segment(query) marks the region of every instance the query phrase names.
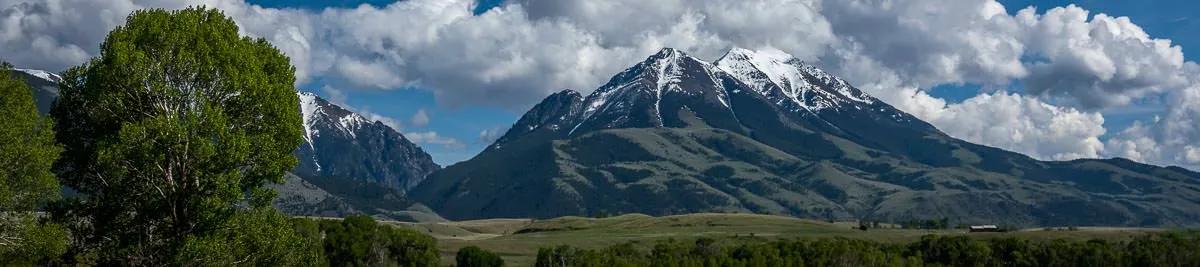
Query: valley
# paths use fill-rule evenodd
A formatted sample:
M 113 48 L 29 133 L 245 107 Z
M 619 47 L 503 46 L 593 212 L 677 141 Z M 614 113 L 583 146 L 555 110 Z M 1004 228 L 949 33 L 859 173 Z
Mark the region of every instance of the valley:
M 906 1 L 707 1 L 643 2 L 419 0 L 342 7 L 276 8 L 241 0 L 164 5 L 174 1 L 134 1 L 116 8 L 100 1 L 18 1 L 0 6 L 0 133 L 0 266 L 457 266 L 461 267 L 906 266 L 1200 266 L 1200 67 L 1170 40 L 1153 38 L 1127 18 L 1089 12 L 1074 4 L 1040 12 L 1036 6 L 1016 11 L 992 0 L 932 4 L 914 9 Z M 80 18 L 49 20 L 57 12 Z M 952 18 L 921 19 L 950 11 Z M 892 8 L 915 14 L 891 17 Z
M 991 223 L 1032 227 L 1051 225 L 1161 226 L 1180 227 L 1200 225 L 1200 189 L 1200 174 L 1183 168 L 1153 166 L 1121 158 L 1044 161 L 1002 149 L 975 144 L 950 136 L 924 121 L 867 94 L 839 78 L 787 54 L 734 48 L 712 63 L 675 49 L 665 48 L 622 71 L 587 96 L 569 89 L 550 95 L 523 115 L 505 134 L 474 158 L 434 171 L 408 193 L 414 201 L 424 203 L 449 220 L 497 218 L 544 218 L 642 213 L 657 216 L 710 212 L 770 214 L 821 220 L 864 220 L 893 222 L 947 218 L 967 224 Z
M 511 266 L 533 266 L 539 248 L 548 248 L 563 245 L 588 249 L 600 249 L 619 244 L 630 243 L 641 249 L 648 250 L 658 242 L 670 240 L 689 242 L 699 238 L 713 238 L 725 244 L 751 244 L 777 240 L 843 238 L 866 240 L 897 244 L 914 242 L 927 235 L 960 236 L 982 239 L 1014 237 L 1042 241 L 1061 239 L 1080 241 L 1095 239 L 1121 241 L 1169 230 L 1154 228 L 1079 227 L 1075 230 L 1047 230 L 1043 228 L 1032 228 L 1003 233 L 969 233 L 963 229 L 931 230 L 909 229 L 881 229 L 857 230 L 855 222 L 829 222 L 770 215 L 742 214 L 699 213 L 695 214 L 656 217 L 639 214 L 629 214 L 604 218 L 564 217 L 549 219 L 491 219 L 449 222 L 414 223 L 390 221 L 384 223 L 415 230 L 436 237 L 443 262 L 452 262 L 457 251 L 466 246 L 477 246 L 498 253 Z

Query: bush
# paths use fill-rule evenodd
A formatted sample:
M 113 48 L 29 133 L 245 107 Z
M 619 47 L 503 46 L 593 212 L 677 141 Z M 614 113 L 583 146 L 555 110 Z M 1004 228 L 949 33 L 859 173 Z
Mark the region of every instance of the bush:
M 491 252 L 475 246 L 470 246 L 459 250 L 456 256 L 456 262 L 458 267 L 499 267 L 504 265 L 503 260 L 497 255 Z

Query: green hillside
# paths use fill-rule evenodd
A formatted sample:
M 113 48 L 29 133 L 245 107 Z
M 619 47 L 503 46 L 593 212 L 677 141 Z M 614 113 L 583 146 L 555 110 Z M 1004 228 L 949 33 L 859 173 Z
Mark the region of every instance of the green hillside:
M 757 66 L 755 52 L 737 48 L 713 64 L 667 48 L 618 74 L 587 97 L 569 90 L 551 95 L 527 112 L 506 134 L 474 158 L 431 174 L 408 195 L 451 220 L 491 218 L 543 218 L 641 213 L 658 216 L 704 212 L 772 214 L 823 220 L 863 220 L 892 222 L 947 219 L 957 224 L 991 223 L 1026 226 L 1101 225 L 1118 226 L 1200 226 L 1200 177 L 1199 173 L 1176 167 L 1158 167 L 1121 159 L 1085 159 L 1069 161 L 1041 161 L 1022 154 L 963 141 L 943 133 L 931 125 L 866 94 L 846 82 L 794 58 L 773 61 L 772 67 Z
M 735 212 L 783 215 L 824 220 L 871 220 L 891 222 L 948 218 L 955 223 L 991 223 L 1027 226 L 1100 225 L 1192 225 L 1199 215 L 1184 211 L 1200 209 L 1200 186 L 1193 173 L 1181 170 L 1152 167 L 1122 160 L 1083 160 L 1067 162 L 1024 162 L 1007 172 L 991 171 L 966 163 L 949 166 L 932 166 L 897 157 L 833 136 L 825 136 L 843 157 L 828 159 L 809 159 L 789 154 L 740 134 L 721 129 L 692 127 L 617 129 L 597 131 L 564 140 L 544 141 L 521 139 L 437 173 L 412 195 L 450 219 L 513 217 L 546 218 L 573 215 L 597 216 L 631 213 L 665 215 L 704 212 Z M 995 156 L 982 149 L 952 149 L 949 155 L 964 162 Z

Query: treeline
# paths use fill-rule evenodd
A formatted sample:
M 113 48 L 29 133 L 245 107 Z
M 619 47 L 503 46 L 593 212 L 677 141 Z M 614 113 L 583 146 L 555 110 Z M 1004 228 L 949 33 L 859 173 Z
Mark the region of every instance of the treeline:
M 1040 241 L 1012 238 L 982 240 L 963 236 L 925 236 L 919 241 L 909 244 L 891 244 L 843 238 L 808 240 L 786 240 L 730 245 L 722 245 L 712 239 L 702 238 L 692 242 L 667 241 L 655 245 L 647 252 L 631 243 L 622 244 L 599 250 L 588 250 L 565 246 L 540 249 L 537 256 L 536 267 L 566 266 L 818 266 L 1200 266 L 1200 232 L 1187 232 L 1152 235 L 1119 242 L 1101 240 L 1077 241 L 1062 240 Z
M 930 219 L 928 220 L 913 220 L 905 221 L 898 224 L 905 229 L 951 229 L 952 225 L 951 226 L 948 218 L 941 218 L 943 219 L 935 220 Z

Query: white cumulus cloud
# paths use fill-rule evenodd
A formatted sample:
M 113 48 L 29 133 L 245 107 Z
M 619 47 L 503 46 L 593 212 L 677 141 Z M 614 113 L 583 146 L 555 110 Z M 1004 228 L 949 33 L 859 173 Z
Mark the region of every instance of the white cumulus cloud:
M 0 0 L 0 57 L 19 66 L 59 71 L 95 56 L 105 33 L 123 22 L 129 11 L 153 7 L 175 9 L 197 4 L 218 8 L 236 20 L 244 33 L 267 39 L 291 57 L 301 84 L 316 80 L 347 90 L 414 88 L 432 91 L 438 101 L 449 106 L 480 105 L 521 111 L 546 95 L 565 88 L 589 92 L 612 75 L 662 47 L 675 47 L 702 58 L 715 59 L 731 47 L 777 48 L 822 67 L 955 136 L 1048 159 L 1121 156 L 1162 164 L 1198 165 L 1200 122 L 1197 69 L 1170 40 L 1152 37 L 1128 18 L 1091 13 L 1082 7 L 1071 6 L 1041 10 L 1026 7 L 1014 13 L 995 0 L 838 0 L 609 0 L 514 0 L 480 15 L 473 14 L 474 0 L 407 0 L 381 7 L 331 8 L 320 10 L 262 8 L 239 0 Z M 1139 99 L 1167 95 L 1167 112 L 1160 121 L 1147 119 L 1128 129 L 1104 130 L 1101 110 L 1132 105 Z M 961 103 L 950 103 L 919 90 L 941 84 L 981 84 L 986 91 Z M 433 132 L 415 133 L 429 143 L 451 143 Z M 1026 87 L 1022 94 L 1003 91 L 1016 80 Z M 1098 138 L 1111 131 L 1114 137 L 1103 145 Z
M 430 118 L 426 110 L 422 108 L 417 111 L 412 117 L 410 121 L 414 127 L 424 127 L 428 125 L 430 121 Z
M 441 135 L 434 131 L 430 131 L 426 132 L 412 132 L 404 133 L 404 136 L 416 144 L 433 145 L 438 145 L 448 149 L 461 149 L 465 147 L 464 143 L 454 138 Z
M 1181 47 L 1172 45 L 1169 39 L 1153 39 L 1127 17 L 1113 17 L 1103 14 L 1096 14 L 1089 20 L 1089 11 L 1073 6 L 1053 8 L 1038 16 L 1032 8 L 1022 9 L 1015 17 L 1025 31 L 1022 37 L 1031 51 L 1026 54 L 1042 59 L 1030 65 L 1030 75 L 1024 79 L 1029 90 L 1034 94 L 1068 98 L 1084 108 L 1098 108 L 1125 105 L 1138 98 L 1150 93 L 1181 89 L 1189 85 L 1183 71 L 1184 59 Z

